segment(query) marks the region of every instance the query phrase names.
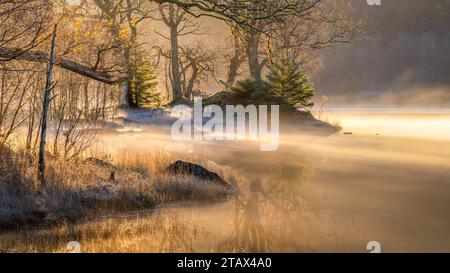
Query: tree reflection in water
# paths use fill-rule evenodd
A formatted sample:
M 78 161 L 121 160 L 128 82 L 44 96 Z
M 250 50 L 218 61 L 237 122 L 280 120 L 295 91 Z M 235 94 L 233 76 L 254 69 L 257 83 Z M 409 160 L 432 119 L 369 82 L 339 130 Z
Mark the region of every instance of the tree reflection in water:
M 302 236 L 297 229 L 301 223 L 301 212 L 303 207 L 302 196 L 302 185 L 310 179 L 313 173 L 314 167 L 314 162 L 307 157 L 300 162 L 285 163 L 276 165 L 267 164 L 257 175 L 253 174 L 247 192 L 241 191 L 235 198 L 234 224 L 231 235 L 219 244 L 219 251 L 224 252 L 261 252 L 276 251 L 290 246 L 297 249 L 299 246 L 294 246 L 295 242 L 291 237 L 294 236 Z

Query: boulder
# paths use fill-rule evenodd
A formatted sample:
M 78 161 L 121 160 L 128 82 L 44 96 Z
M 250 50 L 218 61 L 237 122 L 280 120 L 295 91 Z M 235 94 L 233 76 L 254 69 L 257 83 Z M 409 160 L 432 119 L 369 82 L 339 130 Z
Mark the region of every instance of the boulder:
M 195 164 L 179 160 L 169 166 L 167 169 L 168 172 L 173 175 L 190 175 L 202 180 L 210 182 L 228 188 L 232 188 L 232 186 L 221 178 L 217 173 L 212 172 L 208 170 L 202 166 Z

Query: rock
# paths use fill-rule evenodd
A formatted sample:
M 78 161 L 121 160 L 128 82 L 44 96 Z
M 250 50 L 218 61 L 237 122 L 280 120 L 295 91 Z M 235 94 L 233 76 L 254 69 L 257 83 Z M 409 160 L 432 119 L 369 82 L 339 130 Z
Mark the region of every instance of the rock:
M 344 135 L 353 135 L 353 132 L 344 132 Z
M 191 175 L 202 180 L 207 181 L 223 186 L 227 188 L 232 188 L 232 186 L 221 178 L 217 173 L 212 172 L 201 166 L 193 163 L 185 162 L 180 160 L 170 165 L 167 169 L 168 172 L 173 175 Z

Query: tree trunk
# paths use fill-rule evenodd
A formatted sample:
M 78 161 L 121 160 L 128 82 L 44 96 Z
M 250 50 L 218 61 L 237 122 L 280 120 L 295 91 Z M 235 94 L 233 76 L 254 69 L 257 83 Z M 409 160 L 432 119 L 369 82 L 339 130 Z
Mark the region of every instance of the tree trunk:
M 125 89 L 122 91 L 126 92 L 125 96 L 126 98 L 128 107 L 134 108 L 138 108 L 137 101 L 137 94 L 135 97 L 135 87 L 133 84 L 133 82 L 136 76 L 136 69 L 133 67 L 131 55 L 131 48 L 126 48 L 124 51 L 125 63 L 127 71 L 128 78 L 125 82 Z
M 47 127 L 47 117 L 50 101 L 50 95 L 52 88 L 53 80 L 52 82 L 53 71 L 55 64 L 56 34 L 57 36 L 57 25 L 55 25 L 53 35 L 51 51 L 50 55 L 50 59 L 48 67 L 46 83 L 44 94 L 43 105 L 42 120 L 42 124 L 40 140 L 39 156 L 38 173 L 38 178 L 41 184 L 41 186 L 45 186 L 45 150 Z
M 176 28 L 175 30 L 171 29 L 171 53 L 172 71 L 173 87 L 172 85 L 173 95 L 173 100 L 177 99 L 182 98 L 182 91 L 180 69 L 179 55 L 178 36 Z
M 251 30 L 249 34 L 248 33 L 247 44 L 247 53 L 249 65 L 250 74 L 252 78 L 253 78 L 257 81 L 262 81 L 262 69 L 259 58 L 259 35 L 255 30 Z
M 194 63 L 193 62 L 192 69 L 192 74 L 188 84 L 187 87 L 185 96 L 188 100 L 192 100 L 193 99 L 192 94 L 193 96 L 193 91 L 195 83 L 198 77 L 199 73 L 197 65 Z
M 133 108 L 137 108 L 138 106 L 137 99 L 137 95 L 135 96 L 132 95 L 135 93 L 134 87 L 132 83 L 132 79 L 128 79 L 125 84 L 126 84 L 126 93 L 127 103 L 128 107 Z
M 243 62 L 243 56 L 245 56 L 245 52 L 242 45 L 238 29 L 232 27 L 231 32 L 232 30 L 232 33 L 234 48 L 233 56 L 230 58 L 229 65 L 226 82 L 222 82 L 224 85 L 226 90 L 229 90 L 234 85 L 239 74 L 239 70 Z
M 126 82 L 121 83 L 120 88 L 120 99 L 119 106 L 123 108 L 127 108 L 131 106 L 129 104 L 128 93 L 129 95 L 128 86 L 128 81 L 124 81 Z
M 239 59 L 234 56 L 230 61 L 228 75 L 227 80 L 225 83 L 225 89 L 228 90 L 235 84 L 238 74 L 239 69 L 241 65 L 241 63 Z
M 128 23 L 131 31 L 130 41 L 130 45 L 125 48 L 125 56 L 128 78 L 126 82 L 127 88 L 127 98 L 129 107 L 134 108 L 139 108 L 139 94 L 137 94 L 137 87 L 134 83 L 137 76 L 137 58 L 136 54 L 137 46 L 137 38 L 138 32 L 135 24 L 133 24 L 132 7 L 133 6 L 131 0 L 127 0 L 127 13 L 126 11 Z M 135 55 L 133 59 L 132 57 L 133 53 Z
M 173 96 L 173 100 L 179 99 L 183 97 L 182 91 L 182 87 L 180 71 L 179 49 L 178 34 L 178 27 L 179 26 L 175 25 L 170 26 L 171 48 L 172 75 L 173 83 L 172 82 Z M 175 15 L 175 13 L 173 5 L 169 5 L 169 15 L 173 22 Z

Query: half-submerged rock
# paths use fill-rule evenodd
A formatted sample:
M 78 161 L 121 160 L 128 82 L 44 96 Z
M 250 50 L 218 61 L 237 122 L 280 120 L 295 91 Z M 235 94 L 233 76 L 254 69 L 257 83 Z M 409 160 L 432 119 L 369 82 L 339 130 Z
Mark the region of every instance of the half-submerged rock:
M 221 178 L 217 173 L 212 172 L 208 170 L 202 166 L 195 164 L 179 160 L 169 166 L 167 169 L 168 172 L 173 175 L 190 175 L 202 180 L 206 181 L 228 188 L 232 189 L 234 187 L 228 183 Z

